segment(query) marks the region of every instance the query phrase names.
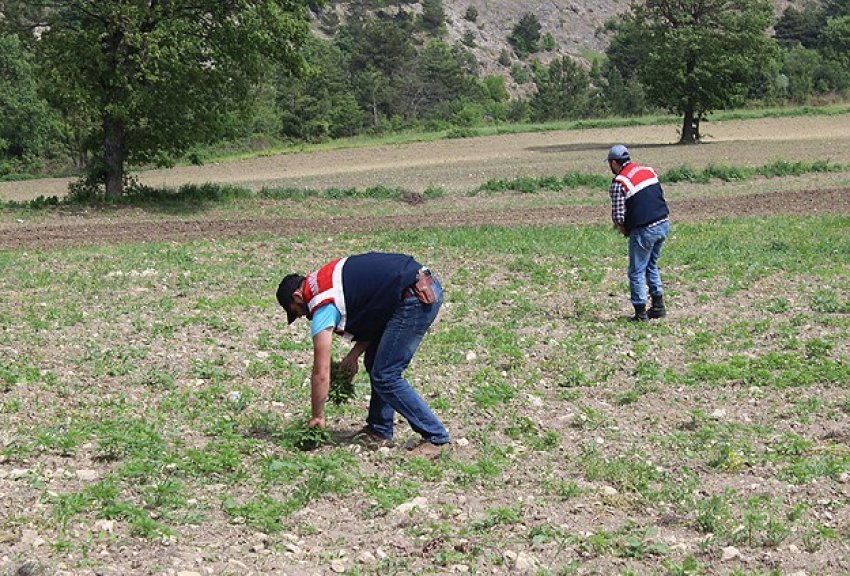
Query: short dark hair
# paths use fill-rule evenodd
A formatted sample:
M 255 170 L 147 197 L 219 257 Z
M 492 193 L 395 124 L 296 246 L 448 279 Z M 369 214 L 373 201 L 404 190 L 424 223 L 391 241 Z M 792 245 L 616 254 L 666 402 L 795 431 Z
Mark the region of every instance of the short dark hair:
M 297 317 L 291 310 L 292 294 L 301 287 L 304 281 L 305 277 L 294 273 L 286 276 L 282 279 L 278 287 L 276 295 L 278 303 L 283 307 L 287 314 L 288 324 L 293 323 Z

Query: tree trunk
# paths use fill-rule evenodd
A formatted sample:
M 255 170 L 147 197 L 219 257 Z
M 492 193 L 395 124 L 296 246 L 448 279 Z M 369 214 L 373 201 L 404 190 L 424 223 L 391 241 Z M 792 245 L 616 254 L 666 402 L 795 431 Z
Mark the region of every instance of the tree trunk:
M 684 115 L 680 139 L 679 144 L 693 144 L 698 143 L 700 139 L 699 130 L 699 118 L 695 116 L 693 110 L 685 110 Z
M 124 161 L 125 157 L 124 142 L 124 131 L 122 122 L 107 114 L 104 119 L 103 125 L 104 133 L 104 157 L 106 168 L 105 174 L 106 198 L 112 200 L 116 199 L 123 194 L 124 176 Z

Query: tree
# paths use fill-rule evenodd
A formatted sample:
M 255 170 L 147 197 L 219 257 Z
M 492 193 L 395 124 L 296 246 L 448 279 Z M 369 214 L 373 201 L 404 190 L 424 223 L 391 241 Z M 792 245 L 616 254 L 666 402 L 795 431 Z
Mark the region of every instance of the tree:
M 824 28 L 821 40 L 821 51 L 826 59 L 834 61 L 850 75 L 850 16 L 842 16 L 829 19 L 825 28 Z
M 590 81 L 588 73 L 569 57 L 563 57 L 554 61 L 547 67 L 540 68 L 535 74 L 535 83 L 538 89 L 531 102 L 534 119 L 538 121 L 558 120 L 583 116 L 587 109 L 590 93 Z
M 32 56 L 15 36 L 0 33 L 0 174 L 15 170 L 24 169 L 42 157 L 56 140 L 57 135 L 52 115 L 47 103 L 38 95 L 38 84 Z
M 799 43 L 805 48 L 813 48 L 817 46 L 821 31 L 826 24 L 826 17 L 822 9 L 810 4 L 801 9 L 789 5 L 784 11 L 774 27 L 776 40 L 783 46 L 791 47 Z
M 646 0 L 645 4 L 634 1 L 618 33 L 626 35 L 618 45 L 632 47 L 631 53 L 643 56 L 635 64 L 638 77 L 646 88 L 649 102 L 683 116 L 680 143 L 694 143 L 700 140 L 699 124 L 712 111 L 733 105 L 742 101 L 753 84 L 760 81 L 762 68 L 775 65 L 778 48 L 766 32 L 772 21 L 773 5 L 769 0 Z
M 359 104 L 363 109 L 371 112 L 373 124 L 378 126 L 382 117 L 390 117 L 403 114 L 406 110 L 407 103 L 404 96 L 407 90 L 407 85 L 416 79 L 413 71 L 416 55 L 416 50 L 411 38 L 411 31 L 408 26 L 401 26 L 395 22 L 387 20 L 369 20 L 364 22 L 360 21 L 351 21 L 337 40 L 338 45 L 349 59 L 353 83 Z
M 526 13 L 514 27 L 511 34 L 508 39 L 518 56 L 523 57 L 530 53 L 536 52 L 541 35 L 541 26 L 537 16 L 532 13 Z
M 422 0 L 422 11 L 421 20 L 424 30 L 435 36 L 439 36 L 446 18 L 442 0 Z
M 15 26 L 22 37 L 33 45 L 54 100 L 72 102 L 77 113 L 93 119 L 94 132 L 89 140 L 100 144 L 93 152 L 98 163 L 90 167 L 90 177 L 104 186 L 107 198 L 116 198 L 122 194 L 127 163 L 166 163 L 193 144 L 219 138 L 227 129 L 228 119 L 244 105 L 253 83 L 275 62 L 292 72 L 301 69 L 300 47 L 310 32 L 303 0 L 89 0 L 82 2 L 13 0 L 4 4 L 5 24 Z
M 278 77 L 277 97 L 278 111 L 281 124 L 280 132 L 285 136 L 301 140 L 314 141 L 355 135 L 363 125 L 363 114 L 354 96 L 348 73 L 347 63 L 338 47 L 318 39 L 311 39 L 306 44 L 305 55 L 307 63 L 305 73 L 296 78 L 284 71 Z

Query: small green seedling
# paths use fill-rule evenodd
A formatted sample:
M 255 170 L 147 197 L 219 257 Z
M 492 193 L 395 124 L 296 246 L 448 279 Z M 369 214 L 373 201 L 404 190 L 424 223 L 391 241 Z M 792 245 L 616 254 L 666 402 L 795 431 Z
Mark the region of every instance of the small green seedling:
M 331 364 L 329 393 L 328 395 L 331 402 L 337 405 L 348 403 L 355 395 L 354 378 L 356 371 L 347 368 L 340 362 L 332 360 Z

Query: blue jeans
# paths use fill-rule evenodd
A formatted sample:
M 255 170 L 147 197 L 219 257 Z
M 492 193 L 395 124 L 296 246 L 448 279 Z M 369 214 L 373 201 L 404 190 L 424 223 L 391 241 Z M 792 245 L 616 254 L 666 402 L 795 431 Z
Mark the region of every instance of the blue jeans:
M 435 320 L 443 300 L 443 289 L 437 278 L 433 277 L 433 287 L 436 298 L 435 303 L 428 305 L 421 303 L 414 295 L 403 299 L 388 322 L 379 340 L 371 343 L 364 356 L 364 364 L 371 380 L 371 395 L 367 423 L 374 432 L 387 439 L 392 438 L 395 411 L 401 414 L 415 431 L 430 443 L 440 445 L 452 441 L 447 430 L 403 375 L 428 329 Z
M 658 262 L 663 244 L 669 232 L 670 224 L 669 220 L 653 226 L 638 228 L 631 231 L 629 237 L 629 263 L 628 274 L 630 285 L 630 294 L 632 305 L 646 304 L 646 289 L 648 284 L 650 295 L 657 296 L 664 295 Z

